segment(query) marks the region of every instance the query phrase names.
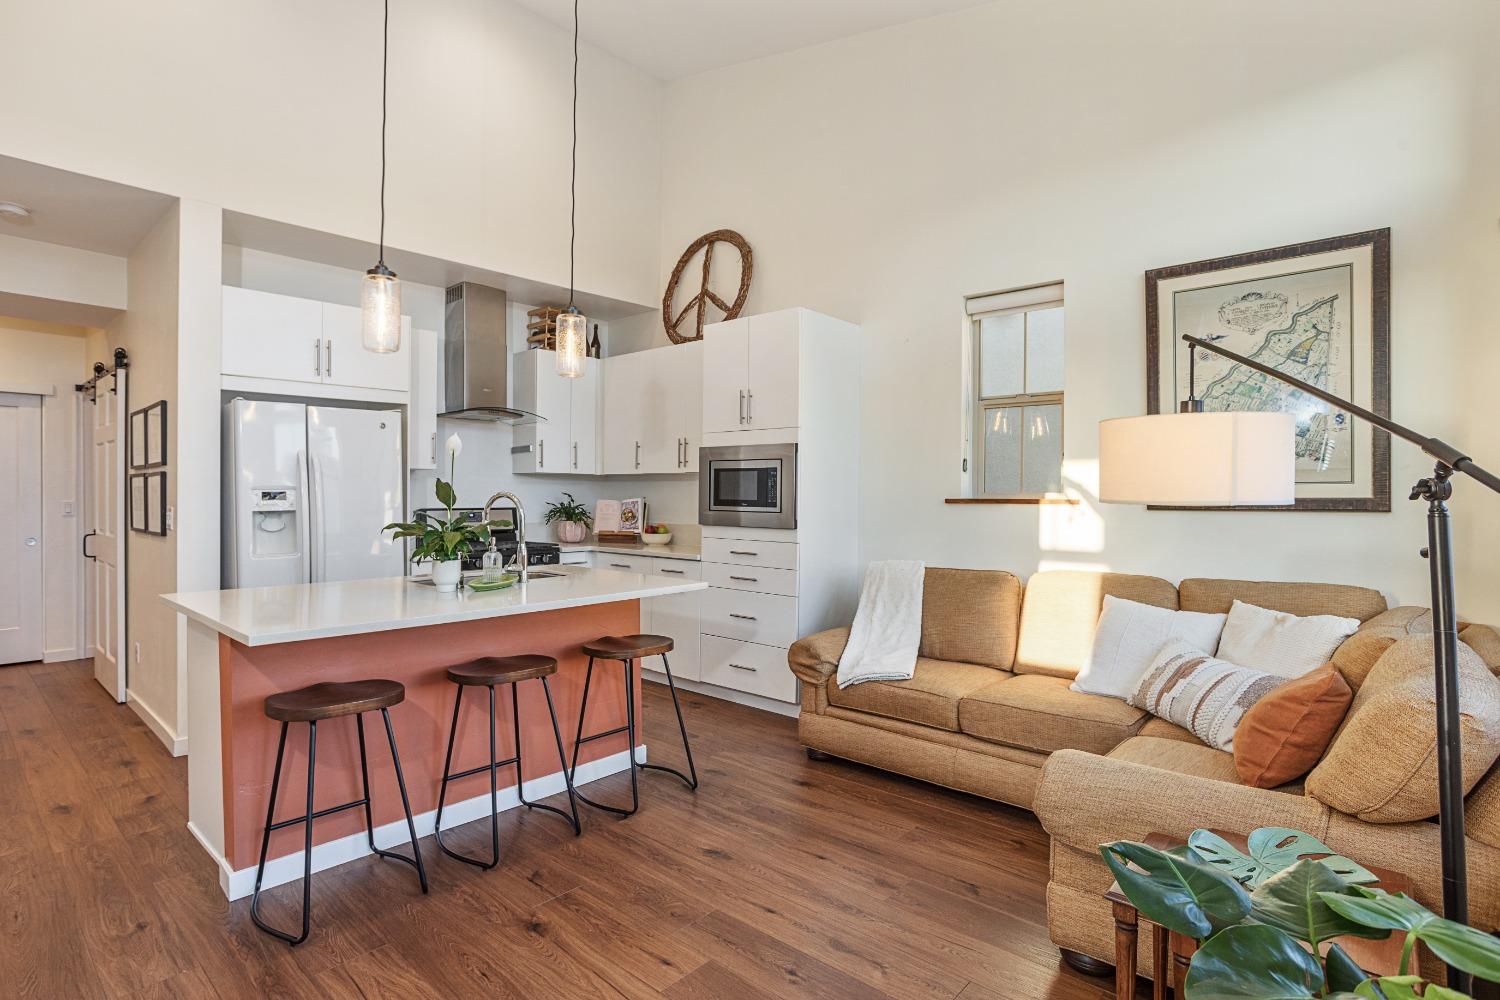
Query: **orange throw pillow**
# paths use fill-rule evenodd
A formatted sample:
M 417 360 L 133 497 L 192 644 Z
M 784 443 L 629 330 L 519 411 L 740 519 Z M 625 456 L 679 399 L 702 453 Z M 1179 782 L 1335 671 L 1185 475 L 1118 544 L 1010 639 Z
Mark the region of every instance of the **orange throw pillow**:
M 1353 698 L 1353 690 L 1331 663 L 1278 686 L 1249 708 L 1234 733 L 1234 758 L 1237 774 L 1245 785 L 1261 788 L 1275 788 L 1303 776 L 1314 767 L 1323 756 L 1345 716 Z

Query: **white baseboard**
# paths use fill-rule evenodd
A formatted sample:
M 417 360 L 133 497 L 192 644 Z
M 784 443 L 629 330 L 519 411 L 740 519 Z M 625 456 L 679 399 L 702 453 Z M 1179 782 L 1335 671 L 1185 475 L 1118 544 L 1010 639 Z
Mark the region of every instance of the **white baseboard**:
M 87 658 L 84 652 L 76 646 L 53 650 L 44 650 L 42 662 L 47 663 L 73 661 Z
M 361 831 L 339 839 L 314 845 L 311 869 L 316 873 L 371 854 L 365 832 Z M 187 827 L 219 867 L 221 889 L 231 901 L 251 896 L 256 872 L 255 866 L 234 871 L 227 861 L 190 822 Z M 304 851 L 268 860 L 262 882 L 263 889 L 297 881 L 304 875 Z M 489 793 L 485 792 L 469 799 L 445 804 L 443 818 L 450 824 L 445 830 L 487 816 L 489 812 Z M 627 770 L 628 753 L 622 752 L 579 765 L 575 777 L 575 787 Z M 566 787 L 562 771 L 525 781 L 525 796 L 533 801 L 564 792 Z M 374 840 L 381 849 L 401 848 L 410 844 L 405 818 L 375 828 Z M 414 815 L 414 824 L 419 838 L 433 834 L 437 811 L 433 810 Z M 499 790 L 497 811 L 502 812 L 521 806 L 514 784 Z M 637 760 L 644 763 L 647 758 L 646 746 L 637 747 Z
M 133 692 L 127 689 L 127 704 L 157 737 L 169 751 L 173 757 L 183 756 L 187 753 L 188 741 L 186 737 L 177 735 L 153 709 Z
M 678 688 L 768 712 L 794 718 L 800 714 L 800 705 L 776 700 L 707 683 L 673 677 Z M 665 674 L 642 666 L 641 672 L 642 679 L 665 686 L 667 682 Z

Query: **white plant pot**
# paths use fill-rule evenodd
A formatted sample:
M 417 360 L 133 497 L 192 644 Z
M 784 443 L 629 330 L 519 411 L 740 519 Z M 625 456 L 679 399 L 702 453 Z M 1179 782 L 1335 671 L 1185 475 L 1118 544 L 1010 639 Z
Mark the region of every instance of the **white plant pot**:
M 434 561 L 432 572 L 432 577 L 435 587 L 439 592 L 450 593 L 456 590 L 461 580 L 462 568 L 461 560 Z
M 559 541 L 566 544 L 575 544 L 584 541 L 587 531 L 585 525 L 579 522 L 557 521 L 554 525 Z

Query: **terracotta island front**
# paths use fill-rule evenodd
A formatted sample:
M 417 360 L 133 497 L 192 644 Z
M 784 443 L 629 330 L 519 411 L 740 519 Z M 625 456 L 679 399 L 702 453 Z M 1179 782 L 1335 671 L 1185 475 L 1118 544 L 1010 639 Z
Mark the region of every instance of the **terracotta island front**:
M 476 657 L 534 653 L 555 657 L 559 672 L 549 680 L 567 750 L 571 755 L 587 665 L 579 644 L 604 636 L 639 632 L 639 600 L 704 588 L 702 582 L 607 569 L 551 567 L 499 592 L 443 594 L 423 580 L 404 578 L 335 582 L 164 595 L 162 599 L 186 618 L 189 827 L 219 868 L 221 886 L 231 900 L 251 894 L 281 727 L 263 711 L 266 696 L 320 682 L 382 678 L 402 682 L 407 698 L 390 712 L 419 837 L 432 832 L 456 688 L 444 676 L 447 667 Z M 566 790 L 541 683 L 529 680 L 518 685 L 525 796 L 532 801 Z M 345 717 L 318 726 L 316 808 L 360 798 L 359 756 L 354 719 Z M 404 845 L 408 838 L 391 760 L 377 714 L 368 756 L 377 846 Z M 312 869 L 322 870 L 369 854 L 361 810 L 348 810 L 315 823 Z M 624 672 L 615 663 L 596 666 L 589 696 L 587 732 L 612 729 L 625 721 Z M 293 725 L 288 738 L 276 816 L 298 815 L 306 793 L 306 726 Z M 453 770 L 487 762 L 489 747 L 487 707 L 471 694 L 459 722 Z M 575 780 L 580 785 L 628 768 L 624 733 L 582 745 Z M 264 884 L 268 887 L 301 877 L 303 830 L 296 826 L 273 833 Z M 477 775 L 469 785 L 451 785 L 443 816 L 444 830 L 489 814 L 489 781 Z M 497 691 L 499 756 L 510 757 L 513 737 L 507 690 Z M 502 770 L 501 810 L 517 805 L 513 766 Z M 647 759 L 644 732 L 638 728 L 637 760 Z

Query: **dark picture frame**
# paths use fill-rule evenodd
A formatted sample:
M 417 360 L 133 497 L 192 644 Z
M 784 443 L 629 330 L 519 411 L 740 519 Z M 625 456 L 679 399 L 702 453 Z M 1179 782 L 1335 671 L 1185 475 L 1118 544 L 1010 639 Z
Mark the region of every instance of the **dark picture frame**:
M 133 532 L 161 536 L 167 535 L 166 517 L 167 499 L 167 471 L 161 470 L 153 472 L 137 473 L 129 475 L 128 506 L 128 517 L 130 528 Z
M 167 464 L 167 400 L 161 400 L 131 412 L 129 422 L 129 463 L 131 468 L 149 468 Z
M 1369 316 L 1367 351 L 1348 351 L 1349 377 L 1367 390 L 1348 397 L 1381 415 L 1390 416 L 1390 228 L 1385 228 L 1150 270 L 1145 273 L 1147 412 L 1153 414 L 1177 410 L 1177 384 L 1163 385 L 1162 371 L 1185 371 L 1188 352 L 1179 333 L 1206 334 L 1202 327 L 1178 331 L 1175 308 L 1163 315 L 1163 294 L 1174 296 L 1232 288 L 1243 299 L 1253 299 L 1258 285 L 1269 289 L 1304 274 L 1336 270 L 1319 263 L 1347 258 L 1359 261 L 1359 272 L 1352 263 L 1337 266 L 1350 268 L 1352 295 L 1344 310 L 1350 318 Z M 1283 507 L 1207 507 L 1190 509 L 1389 512 L 1391 508 L 1390 465 L 1390 433 L 1332 414 L 1351 441 L 1358 441 L 1357 435 L 1369 435 L 1368 442 L 1349 447 L 1351 468 L 1366 455 L 1370 468 L 1362 470 L 1363 482 L 1352 473 L 1349 484 L 1305 484 L 1299 476 L 1299 495 L 1294 504 Z M 1304 486 L 1323 495 L 1301 496 Z M 1350 495 L 1329 495 L 1347 486 Z M 1243 345 L 1225 344 L 1244 353 Z M 1195 390 L 1204 388 L 1201 374 Z

